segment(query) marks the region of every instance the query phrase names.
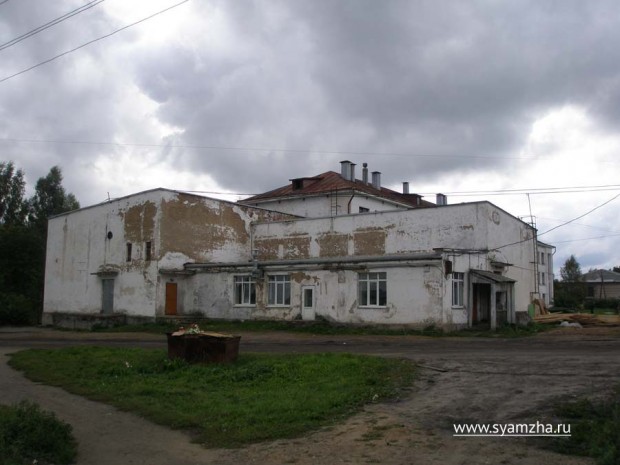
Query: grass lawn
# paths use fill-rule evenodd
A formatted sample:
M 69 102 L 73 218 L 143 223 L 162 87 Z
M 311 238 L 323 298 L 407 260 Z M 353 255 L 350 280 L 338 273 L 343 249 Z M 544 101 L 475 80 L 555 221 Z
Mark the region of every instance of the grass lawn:
M 196 441 L 211 447 L 232 447 L 258 441 L 297 436 L 310 430 L 332 424 L 359 410 L 364 404 L 398 397 L 400 388 L 409 386 L 413 380 L 414 366 L 408 361 L 344 354 L 280 355 L 242 354 L 235 364 L 192 365 L 181 361 L 170 361 L 163 350 L 90 347 L 50 350 L 29 350 L 13 354 L 9 365 L 25 372 L 30 379 L 62 387 L 71 392 L 112 404 L 124 410 L 135 412 L 157 423 L 194 432 Z

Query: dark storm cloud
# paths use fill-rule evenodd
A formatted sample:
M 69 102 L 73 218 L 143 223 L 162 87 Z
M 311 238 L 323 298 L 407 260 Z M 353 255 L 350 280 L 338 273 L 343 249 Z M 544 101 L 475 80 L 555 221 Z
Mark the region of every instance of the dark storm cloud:
M 613 1 L 471 1 L 467 2 L 287 0 L 283 1 L 191 2 L 183 6 L 189 12 L 173 39 L 154 46 L 139 41 L 140 31 L 133 29 L 0 85 L 0 136 L 79 141 L 127 142 L 224 147 L 228 149 L 165 148 L 149 150 L 176 169 L 212 176 L 222 188 L 240 192 L 258 192 L 278 186 L 290 178 L 338 168 L 338 161 L 347 157 L 383 172 L 385 183 L 436 178 L 441 174 L 479 170 L 503 171 L 512 165 L 536 118 L 569 103 L 582 106 L 596 119 L 614 128 L 620 106 L 620 13 Z M 0 54 L 0 69 L 4 76 L 122 26 L 105 14 L 104 4 Z M 60 163 L 75 175 L 76 188 L 86 188 L 96 156 L 117 154 L 118 147 L 62 144 L 35 145 L 1 143 L 6 158 L 21 158 L 28 175 L 39 176 L 52 164 Z M 84 3 L 24 0 L 5 3 L 0 9 L 0 43 Z M 133 85 L 159 105 L 155 115 L 163 123 L 179 129 L 178 135 L 155 141 L 143 115 L 127 101 L 127 89 Z M 369 155 L 327 154 L 318 152 L 365 152 Z M 126 148 L 140 158 L 146 150 Z M 301 149 L 307 152 L 283 152 L 276 149 Z M 259 148 L 266 150 L 236 150 L 232 147 Z M 371 153 L 390 153 L 402 156 L 378 156 Z
M 523 144 L 533 121 L 551 109 L 568 104 L 584 105 L 588 110 L 601 110 L 592 117 L 615 121 L 619 90 L 618 67 L 620 50 L 617 9 L 612 2 L 461 2 L 397 1 L 380 2 L 372 1 L 308 1 L 216 3 L 236 39 L 226 55 L 213 53 L 209 37 L 191 50 L 175 43 L 144 56 L 136 70 L 137 82 L 150 97 L 162 103 L 158 115 L 162 121 L 185 129 L 183 139 L 187 144 L 341 151 L 409 153 L 415 157 L 353 157 L 357 162 L 367 161 L 397 182 L 408 169 L 417 176 L 490 167 L 490 161 L 481 157 L 498 157 L 491 167 L 500 170 Z M 326 169 L 336 169 L 339 156 L 259 151 L 205 151 L 187 151 L 185 161 L 198 170 L 207 170 L 224 186 L 240 191 L 268 189 L 290 177 L 311 174 Z M 276 178 L 272 175 L 275 166 L 282 174 Z

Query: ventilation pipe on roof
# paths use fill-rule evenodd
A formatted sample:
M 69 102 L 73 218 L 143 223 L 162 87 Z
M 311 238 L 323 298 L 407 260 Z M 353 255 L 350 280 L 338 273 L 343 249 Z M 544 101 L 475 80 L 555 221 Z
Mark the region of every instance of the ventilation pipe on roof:
M 347 160 L 339 162 L 341 163 L 341 177 L 348 181 L 351 173 L 351 167 L 350 169 L 351 162 Z
M 438 206 L 442 206 L 447 205 L 447 196 L 443 194 L 439 193 L 437 194 L 436 195 L 436 205 Z
M 409 188 L 409 182 L 404 182 L 402 183 L 403 187 L 403 194 L 408 194 L 410 193 Z
M 356 164 L 354 163 L 350 163 L 350 175 L 349 180 L 355 182 L 356 178 L 355 172 L 355 168 Z
M 381 188 L 381 172 L 375 171 L 373 172 L 372 173 L 372 186 L 376 189 L 380 190 Z
M 367 163 L 363 163 L 362 178 L 364 184 L 367 185 L 368 183 L 368 165 Z

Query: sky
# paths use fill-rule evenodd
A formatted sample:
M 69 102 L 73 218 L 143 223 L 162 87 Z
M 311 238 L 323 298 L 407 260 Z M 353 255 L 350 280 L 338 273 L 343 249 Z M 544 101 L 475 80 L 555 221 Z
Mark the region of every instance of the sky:
M 29 189 L 56 164 L 63 170 L 65 187 L 85 206 L 156 187 L 202 192 L 209 196 L 234 201 L 287 184 L 289 179 L 340 170 L 340 160 L 349 160 L 382 173 L 382 184 L 399 191 L 407 180 L 411 190 L 434 202 L 436 192 L 447 194 L 449 203 L 487 200 L 529 222 L 533 217 L 542 241 L 557 246 L 554 259 L 557 277 L 564 261 L 573 253 L 583 269 L 620 267 L 620 11 L 615 0 L 478 0 L 311 0 L 189 0 L 179 4 L 179 0 L 0 0 L 0 161 L 12 161 L 25 172 Z M 34 34 L 28 33 L 79 8 L 84 10 Z

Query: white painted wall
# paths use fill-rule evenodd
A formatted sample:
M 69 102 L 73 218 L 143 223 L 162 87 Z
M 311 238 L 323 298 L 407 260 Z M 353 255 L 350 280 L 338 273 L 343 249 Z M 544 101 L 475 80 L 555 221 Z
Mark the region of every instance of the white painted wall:
M 405 207 L 387 200 L 383 200 L 375 197 L 357 193 L 347 192 L 339 192 L 336 196 L 335 202 L 329 193 L 318 196 L 312 196 L 283 198 L 278 200 L 262 201 L 255 204 L 262 208 L 291 214 L 307 218 L 328 217 L 333 215 L 332 206 L 336 205 L 336 212 L 334 216 L 359 213 L 360 207 L 368 208 L 371 212 L 377 211 L 398 210 L 405 210 Z
M 454 271 L 466 272 L 472 268 L 492 271 L 490 261 L 499 261 L 512 264 L 504 275 L 517 281 L 515 285 L 515 302 L 517 311 L 526 311 L 534 288 L 535 276 L 532 264 L 535 255 L 531 246 L 532 230 L 528 225 L 488 202 L 468 203 L 396 212 L 392 211 L 360 215 L 351 215 L 332 218 L 312 219 L 257 224 L 254 229 L 255 242 L 260 245 L 261 240 L 294 238 L 298 244 L 305 236 L 308 241 L 309 258 L 319 258 L 325 254 L 321 249 L 321 238 L 328 234 L 346 236 L 347 244 L 347 255 L 358 255 L 420 253 L 430 253 L 437 249 L 443 250 L 447 257 L 454 262 Z M 385 237 L 383 250 L 361 252 L 356 242 L 360 233 Z M 442 306 L 444 315 L 452 314 L 452 319 L 464 320 L 463 309 L 451 310 L 451 300 L 446 297 Z M 284 246 L 284 256 L 267 258 L 285 258 L 288 249 Z M 485 250 L 496 248 L 500 249 L 486 254 Z M 465 253 L 469 250 L 480 250 L 480 253 Z M 460 249 L 453 252 L 449 249 Z M 445 286 L 451 285 L 449 280 Z M 445 321 L 451 320 L 446 316 Z
M 114 313 L 152 317 L 165 313 L 165 282 L 171 278 L 160 274 L 161 269 L 183 270 L 183 264 L 190 262 L 248 262 L 251 258 L 250 224 L 256 220 L 282 219 L 284 215 L 208 198 L 180 193 L 163 189 L 156 189 L 86 208 L 50 219 L 47 249 L 44 306 L 44 314 L 58 312 L 100 314 L 102 309 L 102 278 L 98 273 L 104 270 L 114 271 Z M 192 299 L 196 299 L 192 290 L 179 285 L 179 312 L 197 305 Z M 152 243 L 152 261 L 144 261 L 146 240 Z M 132 242 L 132 261 L 127 261 L 127 242 Z
M 100 313 L 102 305 L 102 278 L 95 274 L 105 269 L 117 271 L 114 290 L 114 311 L 134 315 L 154 315 L 156 298 L 157 262 L 153 260 L 149 262 L 137 257 L 144 257 L 144 243 L 128 239 L 125 233 L 123 214 L 132 207 L 142 205 L 146 202 L 156 203 L 171 193 L 163 191 L 152 191 L 139 195 L 123 198 L 55 217 L 49 220 L 46 263 L 44 312 Z M 154 227 L 151 240 L 156 254 L 159 247 L 158 227 Z M 126 261 L 127 242 L 132 242 L 132 255 L 136 258 L 130 262 Z

